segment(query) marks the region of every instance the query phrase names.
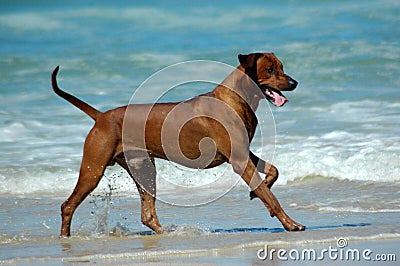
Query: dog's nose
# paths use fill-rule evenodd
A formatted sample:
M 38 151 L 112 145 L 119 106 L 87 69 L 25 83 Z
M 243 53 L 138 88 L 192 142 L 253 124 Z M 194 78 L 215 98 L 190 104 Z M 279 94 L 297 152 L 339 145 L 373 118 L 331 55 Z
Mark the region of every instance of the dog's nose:
M 289 84 L 291 88 L 291 89 L 295 89 L 297 87 L 298 83 L 297 81 L 291 78 L 289 80 Z

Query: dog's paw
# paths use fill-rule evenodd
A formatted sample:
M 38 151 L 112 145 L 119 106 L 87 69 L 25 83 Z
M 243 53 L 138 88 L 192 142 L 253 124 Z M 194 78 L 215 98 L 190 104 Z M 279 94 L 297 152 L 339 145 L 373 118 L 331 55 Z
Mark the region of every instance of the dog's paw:
M 258 198 L 258 197 L 255 193 L 254 191 L 250 191 L 249 197 L 250 195 L 250 200 L 253 200 L 254 198 Z

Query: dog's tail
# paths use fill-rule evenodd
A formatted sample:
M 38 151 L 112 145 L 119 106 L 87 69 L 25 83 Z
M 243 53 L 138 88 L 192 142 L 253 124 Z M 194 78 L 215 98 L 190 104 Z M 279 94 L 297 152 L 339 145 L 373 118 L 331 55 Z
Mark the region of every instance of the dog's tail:
M 59 70 L 59 66 L 57 66 L 53 71 L 51 76 L 52 86 L 53 89 L 56 94 L 69 102 L 84 112 L 94 120 L 96 121 L 97 117 L 103 113 L 83 101 L 68 93 L 64 91 L 59 88 L 57 82 L 56 77 Z

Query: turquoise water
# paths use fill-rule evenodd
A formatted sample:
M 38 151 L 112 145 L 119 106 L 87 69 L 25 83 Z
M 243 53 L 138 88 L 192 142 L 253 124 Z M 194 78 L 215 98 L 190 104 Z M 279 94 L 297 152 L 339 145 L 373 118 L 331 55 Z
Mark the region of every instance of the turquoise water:
M 137 87 L 148 77 L 164 67 L 187 60 L 213 60 L 237 66 L 237 54 L 258 51 L 273 51 L 283 62 L 287 73 L 300 82 L 296 91 L 287 93 L 290 102 L 283 108 L 273 108 L 277 130 L 277 149 L 275 161 L 283 173 L 281 183 L 315 175 L 355 180 L 396 181 L 400 179 L 399 158 L 399 123 L 398 116 L 400 112 L 398 18 L 399 4 L 395 1 L 366 2 L 362 1 L 342 2 L 326 1 L 322 3 L 311 1 L 299 3 L 293 1 L 269 3 L 230 1 L 217 4 L 211 2 L 185 4 L 156 2 L 143 4 L 126 2 L 95 4 L 79 1 L 66 4 L 47 2 L 40 4 L 28 1 L 9 4 L 1 2 L 0 31 L 1 40 L 0 61 L 1 111 L 0 115 L 2 136 L 0 147 L 6 155 L 0 161 L 0 192 L 14 194 L 45 191 L 55 186 L 62 190 L 66 187 L 52 183 L 54 174 L 71 183 L 75 180 L 80 161 L 82 142 L 92 123 L 86 116 L 54 95 L 50 88 L 49 76 L 56 64 L 61 66 L 60 81 L 61 87 L 103 110 L 126 104 Z M 168 94 L 167 100 L 182 100 L 205 91 L 200 86 L 184 94 L 179 91 Z M 31 186 L 31 180 L 42 180 L 49 185 L 42 187 Z M 17 182 L 24 182 L 28 190 L 21 188 Z
M 400 3 L 396 1 L 287 1 L 202 1 L 198 3 L 177 1 L 104 1 L 100 3 L 88 1 L 30 1 L 0 2 L 0 149 L 3 155 L 0 159 L 0 203 L 4 211 L 0 214 L 2 242 L 18 244 L 26 236 L 32 240 L 39 235 L 58 235 L 58 207 L 75 185 L 80 164 L 83 140 L 94 123 L 77 109 L 60 99 L 50 89 L 50 75 L 55 66 L 60 65 L 59 80 L 61 87 L 103 111 L 127 103 L 140 84 L 157 71 L 172 64 L 190 60 L 213 60 L 234 66 L 238 65 L 237 54 L 272 50 L 283 63 L 286 72 L 300 83 L 296 91 L 284 93 L 290 101 L 282 108 L 271 107 L 276 123 L 276 146 L 273 161 L 280 171 L 277 190 L 291 214 L 316 226 L 335 224 L 370 224 L 371 236 L 385 233 L 397 235 L 400 231 L 390 225 L 399 223 L 400 202 L 398 197 L 400 174 L 400 44 Z M 131 196 L 138 206 L 136 190 L 126 174 L 113 167 L 94 194 L 109 193 L 109 184 L 114 185 L 113 195 Z M 44 204 L 45 218 L 38 220 L 34 213 L 26 225 L 18 219 L 17 199 L 27 200 L 24 206 L 32 206 L 37 197 L 40 202 L 50 200 L 56 204 L 50 208 Z M 190 91 L 172 90 L 164 100 L 175 101 L 191 97 L 208 90 L 207 86 L 193 86 Z M 231 220 L 214 224 L 205 218 L 200 228 L 222 229 L 247 228 L 245 223 L 233 224 Z M 130 231 L 144 230 L 136 220 L 130 223 L 114 214 L 110 228 L 124 222 Z M 265 221 L 264 209 L 251 226 L 279 228 L 273 219 Z M 228 194 L 226 200 L 216 201 L 213 206 L 221 213 L 237 195 Z M 158 160 L 159 171 L 174 180 L 173 167 Z M 352 200 L 325 196 L 336 183 L 342 196 Z M 236 207 L 245 209 L 248 205 L 246 188 L 240 183 L 238 188 L 244 191 L 243 202 Z M 76 226 L 75 232 L 91 237 L 92 228 Z M 295 199 L 299 189 L 309 204 L 306 208 Z M 165 223 L 180 224 L 182 218 L 171 217 Z M 195 173 L 205 179 L 213 177 L 209 172 Z M 261 148 L 256 137 L 254 151 Z M 88 213 L 76 218 L 83 222 Z M 196 219 L 188 219 L 190 229 Z M 190 179 L 190 173 L 177 179 Z M 185 207 L 181 214 L 193 212 Z M 313 220 L 314 212 L 321 213 Z

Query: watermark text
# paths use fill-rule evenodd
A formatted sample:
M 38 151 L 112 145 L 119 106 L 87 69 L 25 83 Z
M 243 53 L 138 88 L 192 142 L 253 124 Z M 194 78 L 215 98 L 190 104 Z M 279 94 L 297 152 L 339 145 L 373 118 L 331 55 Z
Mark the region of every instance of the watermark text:
M 276 260 L 285 261 L 322 261 L 326 260 L 337 261 L 366 261 L 393 262 L 397 260 L 396 254 L 375 253 L 374 251 L 368 248 L 362 250 L 355 248 L 348 248 L 348 241 L 344 238 L 338 238 L 335 247 L 329 246 L 326 248 L 319 249 L 309 248 L 299 249 L 295 248 L 291 249 L 279 248 L 280 249 L 271 248 L 266 244 L 264 248 L 260 248 L 257 252 L 258 259 L 263 260 L 268 260 L 272 261 Z

